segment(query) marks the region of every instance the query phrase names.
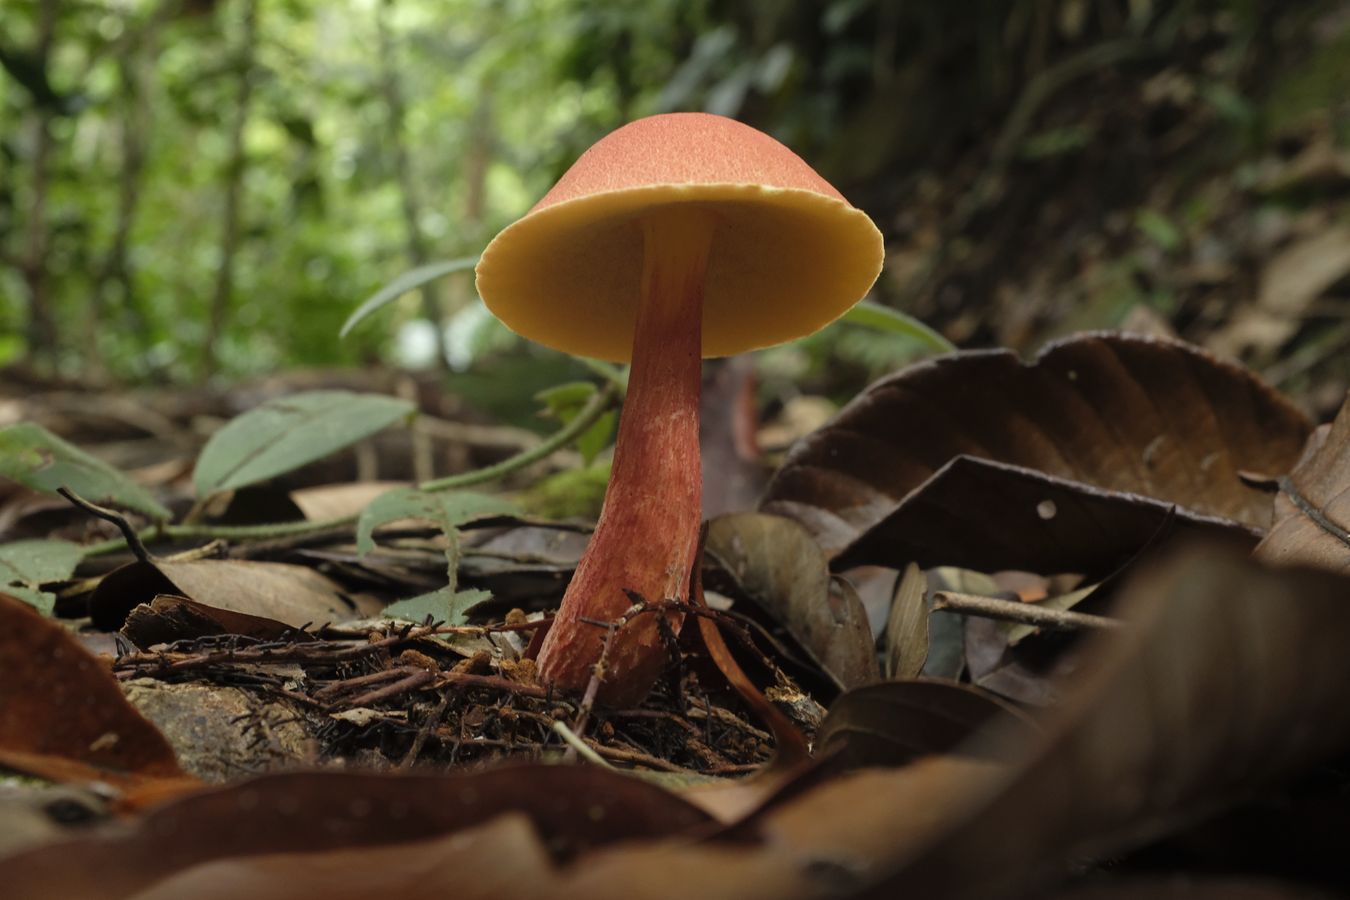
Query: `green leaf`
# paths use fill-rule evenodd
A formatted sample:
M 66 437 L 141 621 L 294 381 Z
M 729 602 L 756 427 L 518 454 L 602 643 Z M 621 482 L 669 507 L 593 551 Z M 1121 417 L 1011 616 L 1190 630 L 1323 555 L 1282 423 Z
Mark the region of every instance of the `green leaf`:
M 373 530 L 379 526 L 401 519 L 416 519 L 430 522 L 441 528 L 448 535 L 452 535 L 459 526 L 478 519 L 508 515 L 518 515 L 515 505 L 498 496 L 469 491 L 426 492 L 411 488 L 397 488 L 379 496 L 363 510 L 357 524 L 357 549 L 362 555 L 374 549 Z
M 427 264 L 404 273 L 365 300 L 348 318 L 341 328 L 339 336 L 344 337 L 359 323 L 376 311 L 408 292 L 436 279 L 452 273 L 472 269 L 477 263 L 479 257 L 475 256 Z
M 0 475 L 36 490 L 53 493 L 62 485 L 90 502 L 137 511 L 156 520 L 167 520 L 171 512 L 131 478 L 35 424 L 20 423 L 0 429 Z
M 872 301 L 862 300 L 842 316 L 840 320 L 877 330 L 903 336 L 939 353 L 955 352 L 956 347 L 943 336 L 915 318 Z
M 233 419 L 211 437 L 199 457 L 192 478 L 199 497 L 250 485 L 298 468 L 348 446 L 414 414 L 414 406 L 410 402 L 386 396 L 338 391 L 313 391 L 275 399 Z
M 83 548 L 74 543 L 58 540 L 26 540 L 0 545 L 0 590 L 34 606 L 45 615 L 50 615 L 56 596 L 39 588 L 41 584 L 70 578 L 83 555 Z
M 551 387 L 537 393 L 534 398 L 545 405 L 548 411 L 564 425 L 572 421 L 599 389 L 591 382 L 579 381 L 566 383 Z M 611 443 L 617 420 L 617 413 L 612 410 L 601 415 L 576 441 L 576 446 L 587 466 Z
M 26 584 L 34 586 L 42 583 L 62 580 L 70 577 L 83 556 L 84 550 L 79 544 L 61 540 L 24 540 L 0 545 L 0 580 L 7 584 Z
M 476 589 L 456 591 L 449 587 L 410 598 L 398 601 L 384 608 L 382 616 L 421 623 L 429 617 L 434 621 L 442 621 L 451 626 L 468 625 L 467 613 L 474 607 L 492 598 L 491 591 Z

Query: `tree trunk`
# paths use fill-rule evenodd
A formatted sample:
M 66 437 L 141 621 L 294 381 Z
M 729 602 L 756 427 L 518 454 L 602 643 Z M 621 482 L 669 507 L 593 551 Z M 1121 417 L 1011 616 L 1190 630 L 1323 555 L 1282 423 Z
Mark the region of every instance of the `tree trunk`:
M 238 49 L 238 81 L 235 98 L 235 116 L 231 125 L 229 154 L 225 176 L 225 192 L 220 245 L 220 260 L 211 303 L 207 338 L 203 352 L 202 371 L 205 377 L 215 374 L 219 366 L 220 347 L 228 322 L 233 289 L 235 259 L 239 247 L 241 210 L 244 176 L 247 168 L 245 136 L 253 92 L 253 74 L 258 28 L 258 0 L 244 0 L 243 28 Z
M 394 163 L 400 191 L 405 224 L 407 254 L 413 267 L 425 266 L 430 260 L 420 223 L 421 212 L 411 157 L 405 139 L 404 130 L 406 106 L 394 56 L 394 48 L 387 17 L 394 4 L 393 0 L 383 0 L 376 12 L 379 60 L 383 93 L 387 111 Z M 448 366 L 443 327 L 443 311 L 439 287 L 434 281 L 420 287 L 423 306 L 423 314 L 434 326 L 438 367 L 444 368 Z
M 26 247 L 20 263 L 29 298 L 29 315 L 26 332 L 26 353 L 34 363 L 54 363 L 58 348 L 58 336 L 50 292 L 51 282 L 47 256 L 50 248 L 50 232 L 47 217 L 47 198 L 50 176 L 50 158 L 52 151 L 51 123 L 54 113 L 49 106 L 37 102 L 35 110 L 32 167 L 32 187 Z M 38 35 L 34 53 L 40 70 L 47 71 L 54 39 L 58 5 L 57 0 L 43 0 L 39 12 Z
M 158 54 L 157 33 L 158 19 L 151 19 L 143 33 L 126 48 L 118 60 L 119 82 L 121 172 L 119 177 L 116 219 L 111 240 L 99 269 L 92 293 L 90 313 L 85 321 L 86 337 L 84 344 L 89 354 L 86 364 L 88 375 L 98 378 L 104 374 L 103 360 L 98 348 L 99 332 L 107 321 L 110 295 L 116 290 L 125 328 L 141 338 L 141 350 L 149 349 L 150 321 L 135 292 L 133 264 L 128 253 L 131 233 L 139 206 L 146 161 L 146 138 L 151 133 L 152 123 L 144 67 L 152 65 Z

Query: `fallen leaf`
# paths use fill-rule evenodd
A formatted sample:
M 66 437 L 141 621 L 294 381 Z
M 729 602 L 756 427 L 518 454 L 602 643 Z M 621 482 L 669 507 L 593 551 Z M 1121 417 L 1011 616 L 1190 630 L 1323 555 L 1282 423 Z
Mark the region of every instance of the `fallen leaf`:
M 885 633 L 886 656 L 886 678 L 891 679 L 914 678 L 922 672 L 929 653 L 929 635 L 930 607 L 927 597 L 927 578 L 917 564 L 910 563 L 901 575 L 896 586 Z
M 1333 424 L 1320 426 L 1310 438 L 1303 457 L 1283 481 L 1275 503 L 1276 523 L 1254 552 L 1255 557 L 1279 565 L 1306 564 L 1350 574 L 1350 400 L 1346 400 Z
M 378 497 L 394 489 L 407 487 L 403 482 L 379 481 L 367 481 L 322 485 L 289 491 L 290 498 L 307 520 L 334 519 L 357 515 Z
M 1255 305 L 1241 309 L 1229 324 L 1214 335 L 1208 342 L 1217 352 L 1235 356 L 1254 349 L 1267 353 L 1279 348 L 1297 331 L 1309 306 L 1333 285 L 1350 273 L 1350 228 L 1339 225 L 1306 237 L 1280 252 L 1268 262 L 1262 273 Z
M 162 594 L 184 596 L 210 607 L 265 618 L 293 627 L 378 613 L 379 605 L 348 596 L 333 582 L 313 569 L 289 564 L 243 560 L 207 560 L 132 562 L 104 576 L 90 599 L 90 612 L 94 625 L 111 631 L 121 627 L 131 609 Z
M 874 887 L 891 895 L 962 897 L 1016 896 L 1029 886 L 1065 872 L 1071 863 L 1131 847 L 1350 747 L 1350 718 L 1344 713 L 1343 686 L 1350 677 L 1350 659 L 1342 651 L 1350 636 L 1350 581 L 1326 572 L 1268 569 L 1230 554 L 1195 550 L 1143 569 L 1122 589 L 1117 612 L 1132 628 L 1096 639 L 1082 651 L 1088 663 L 1046 726 L 1049 737 L 987 802 L 972 806 L 960 826 L 892 861 L 893 876 Z
M 852 689 L 835 700 L 815 736 L 817 752 L 841 751 L 851 767 L 904 765 L 924 756 L 940 754 L 963 755 L 962 744 L 993 722 L 1004 721 L 1010 726 L 1020 723 L 1030 728 L 1030 720 L 1017 709 L 973 687 L 954 682 L 931 680 L 900 680 Z
M 28 605 L 0 593 L 0 764 L 40 775 L 47 774 L 43 760 L 71 761 L 105 773 L 111 782 L 121 775 L 171 779 L 185 777 L 171 748 L 160 732 L 127 702 L 108 668 L 84 649 L 62 626 L 42 617 Z
M 512 812 L 527 816 L 551 857 L 563 860 L 608 843 L 658 838 L 709 824 L 708 816 L 672 794 L 643 781 L 597 767 L 522 765 L 448 776 L 379 774 L 350 772 L 306 772 L 264 776 L 218 789 L 203 791 L 152 810 L 128 829 L 99 833 L 31 850 L 0 861 L 0 881 L 15 898 L 41 897 L 128 898 L 175 874 L 212 861 L 271 854 L 302 854 L 403 844 L 464 831 Z M 496 867 L 511 867 L 512 859 L 487 856 L 480 861 L 483 881 L 501 883 Z M 476 868 L 459 871 L 466 891 L 474 886 Z
M 135 895 L 133 900 L 234 900 L 243 896 L 255 900 L 365 900 L 372 897 L 397 897 L 401 900 L 499 900 L 504 897 L 539 896 L 556 877 L 556 870 L 526 815 L 507 813 L 478 826 L 435 838 L 383 846 L 351 848 L 305 853 L 271 853 L 210 861 L 179 872 Z
M 735 513 L 721 516 L 709 523 L 706 549 L 709 556 L 720 562 L 742 593 L 782 625 L 842 689 L 878 680 L 880 675 L 865 609 L 851 588 L 841 585 L 833 589 L 825 556 L 804 529 L 795 521 L 760 513 Z
M 801 521 L 834 559 L 944 564 L 978 555 L 978 543 L 999 531 L 1003 550 L 1025 541 L 1042 548 L 1059 545 L 1054 561 L 1062 567 L 1082 551 L 1097 559 L 1126 559 L 1137 550 L 1140 533 L 1158 522 L 1158 510 L 1177 506 L 1177 518 L 1225 519 L 1256 530 L 1270 525 L 1271 498 L 1239 480 L 1239 471 L 1280 473 L 1292 466 L 1311 425 L 1291 403 L 1243 369 L 1180 342 L 1104 333 L 1076 337 L 1050 345 L 1032 363 L 1022 363 L 1009 351 L 968 351 L 920 363 L 873 384 L 826 426 L 795 446 L 767 490 L 761 509 Z M 924 511 L 924 516 L 905 520 L 905 504 L 922 501 L 931 480 L 957 465 L 988 476 L 980 502 Z M 929 537 L 920 558 L 907 543 L 897 546 L 883 537 L 890 517 L 900 517 L 904 541 L 914 536 L 917 520 L 943 538 Z M 1039 473 L 1043 487 L 1084 485 L 1044 506 L 1023 482 Z M 1097 525 L 1090 540 L 1076 540 L 1064 523 L 1078 523 L 1099 510 L 1112 517 Z M 997 568 L 1030 568 L 1013 553 L 1003 552 Z M 1102 508 L 1099 502 L 1111 494 L 1123 507 Z M 875 545 L 868 544 L 872 531 L 880 529 Z M 1092 510 L 1074 511 L 1080 501 Z
M 151 646 L 210 635 L 230 634 L 243 636 L 262 641 L 270 641 L 285 638 L 299 642 L 313 640 L 312 636 L 291 625 L 272 619 L 209 606 L 180 596 L 160 593 L 148 603 L 139 604 L 130 611 L 120 632 L 138 648 L 147 649 Z

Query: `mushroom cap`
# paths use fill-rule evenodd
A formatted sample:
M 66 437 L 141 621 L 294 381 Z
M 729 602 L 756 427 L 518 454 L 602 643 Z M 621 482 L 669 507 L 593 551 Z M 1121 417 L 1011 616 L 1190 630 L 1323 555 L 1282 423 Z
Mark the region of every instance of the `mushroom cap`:
M 869 291 L 882 266 L 883 240 L 874 224 L 787 147 L 767 135 L 732 119 L 703 113 L 671 113 L 637 120 L 609 134 L 586 151 L 527 215 L 497 234 L 477 265 L 477 288 L 489 309 L 512 330 L 535 341 L 569 353 L 623 362 L 630 360 L 643 265 L 642 218 L 660 207 L 694 203 L 714 212 L 715 230 L 705 279 L 702 350 L 705 357 L 729 355 L 790 340 L 814 332 L 843 314 Z

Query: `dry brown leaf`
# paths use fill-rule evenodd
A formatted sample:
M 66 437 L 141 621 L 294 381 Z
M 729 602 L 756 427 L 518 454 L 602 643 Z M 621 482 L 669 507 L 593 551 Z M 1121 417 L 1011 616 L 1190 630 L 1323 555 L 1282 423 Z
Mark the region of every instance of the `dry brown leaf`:
M 315 521 L 357 515 L 377 497 L 393 489 L 407 487 L 406 482 L 378 481 L 366 481 L 315 486 L 290 491 L 289 497 L 307 519 Z
M 131 609 L 162 594 L 184 596 L 210 607 L 269 619 L 293 627 L 378 614 L 378 606 L 345 594 L 338 585 L 311 568 L 274 562 L 205 559 L 186 561 L 133 562 L 106 575 L 91 598 L 91 617 L 96 626 L 111 630 L 121 627 Z
M 564 859 L 614 841 L 654 839 L 708 825 L 707 816 L 670 793 L 639 780 L 596 767 L 521 765 L 446 777 L 342 772 L 307 772 L 267 776 L 190 796 L 153 810 L 128 829 L 103 832 L 23 852 L 0 861 L 0 880 L 11 897 L 126 898 L 209 862 L 272 854 L 306 854 L 419 841 L 472 828 L 514 811 L 531 821 L 548 853 Z M 498 866 L 510 867 L 513 860 L 482 857 L 480 878 L 487 883 L 502 883 Z M 464 890 L 475 890 L 475 872 L 462 870 Z
M 1346 401 L 1333 424 L 1320 426 L 1310 438 L 1302 458 L 1282 484 L 1275 502 L 1276 523 L 1254 552 L 1256 557 L 1275 564 L 1306 564 L 1350 574 L 1350 400 Z
M 0 764 L 49 778 L 72 781 L 103 780 L 123 785 L 139 785 L 147 779 L 186 780 L 171 747 L 158 730 L 127 702 L 108 668 L 83 648 L 62 626 L 37 614 L 30 606 L 0 593 Z
M 1048 724 L 1050 737 L 987 803 L 936 841 L 893 860 L 893 876 L 877 885 L 877 896 L 1012 897 L 1029 885 L 1063 874 L 1071 860 L 1089 859 L 1141 843 L 1234 799 L 1247 790 L 1285 776 L 1350 747 L 1350 716 L 1346 716 L 1342 688 L 1350 676 L 1350 659 L 1343 650 L 1350 637 L 1350 582 L 1328 573 L 1265 569 L 1240 558 L 1196 551 L 1147 569 L 1122 590 L 1120 615 L 1135 626 L 1084 650 L 1089 666 Z
M 885 633 L 886 656 L 886 678 L 891 679 L 914 678 L 922 672 L 928 655 L 930 606 L 927 597 L 927 577 L 916 564 L 910 563 L 897 581 Z
M 740 594 L 747 597 L 787 630 L 839 687 L 846 689 L 878 680 L 880 675 L 865 609 L 850 586 L 840 585 L 833 591 L 827 561 L 809 534 L 795 521 L 761 513 L 734 513 L 718 517 L 709 523 L 706 551 L 734 580 Z
M 1302 239 L 1282 251 L 1269 262 L 1262 273 L 1256 305 L 1239 310 L 1231 322 L 1208 342 L 1218 353 L 1235 356 L 1252 349 L 1267 353 L 1279 348 L 1296 332 L 1309 305 L 1334 284 L 1350 273 L 1350 227 L 1339 226 L 1326 229 Z
M 1140 533 L 1159 526 L 1158 513 L 1176 505 L 1175 518 L 1201 522 L 1225 519 L 1259 530 L 1270 524 L 1271 499 L 1238 479 L 1240 470 L 1281 474 L 1293 465 L 1311 426 L 1299 410 L 1249 372 L 1180 342 L 1107 333 L 1078 336 L 1049 346 L 1033 362 L 1024 364 L 1008 351 L 967 351 L 916 365 L 874 384 L 829 424 L 797 445 L 769 486 L 762 509 L 802 521 L 836 562 L 948 564 L 960 555 L 971 568 L 1028 568 L 1001 554 L 995 564 L 977 555 L 991 533 L 1004 534 L 996 549 L 1043 545 L 1052 548 L 1056 565 L 1080 558 L 1086 564 L 1126 559 L 1138 550 Z M 959 458 L 969 458 L 985 480 L 961 494 L 962 478 L 947 486 L 939 501 L 923 502 L 937 475 Z M 1036 489 L 1020 490 L 1017 476 L 1027 473 L 1041 477 Z M 1078 495 L 1061 493 L 1048 504 L 1036 492 L 1067 487 Z M 1151 507 L 1142 527 L 1136 520 L 1140 505 Z M 928 534 L 919 557 L 909 543 Z
M 922 679 L 892 681 L 858 688 L 841 695 L 831 706 L 816 735 L 815 748 L 822 753 L 838 752 L 850 767 L 905 765 L 927 755 L 964 754 L 963 746 L 976 753 L 979 748 L 967 745 L 970 738 L 993 723 L 1002 722 L 1009 730 L 1020 723 L 1028 727 L 1027 738 L 1032 734 L 1030 720 L 1019 710 L 974 687 L 956 682 Z
M 506 813 L 482 825 L 430 839 L 386 846 L 352 848 L 306 853 L 266 853 L 262 855 L 215 860 L 183 870 L 132 896 L 134 900 L 235 900 L 246 897 L 252 900 L 364 900 L 374 897 L 397 897 L 401 900 L 498 900 L 502 898 L 532 896 L 549 887 L 557 873 L 526 816 Z

